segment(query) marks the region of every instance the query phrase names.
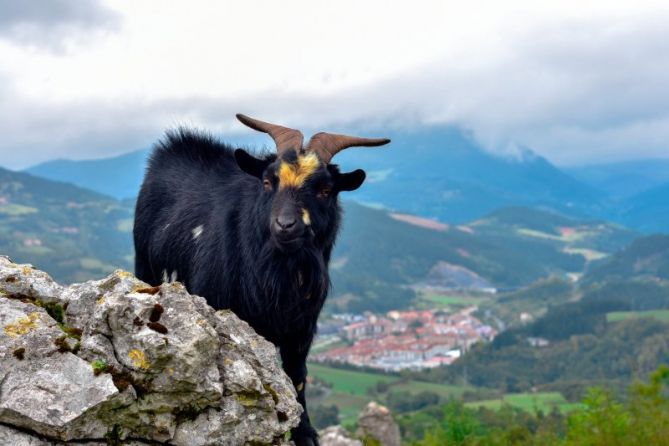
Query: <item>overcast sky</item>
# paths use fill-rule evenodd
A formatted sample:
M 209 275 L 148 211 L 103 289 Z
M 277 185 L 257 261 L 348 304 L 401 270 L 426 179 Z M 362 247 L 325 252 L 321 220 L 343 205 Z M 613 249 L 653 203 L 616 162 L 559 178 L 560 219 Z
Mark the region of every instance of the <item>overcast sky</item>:
M 517 146 L 527 146 L 560 165 L 669 156 L 669 2 L 562 1 L 486 2 L 412 1 L 286 1 L 14 0 L 0 0 L 0 165 L 16 169 L 54 158 L 92 158 L 114 155 L 149 146 L 168 127 L 184 123 L 208 129 L 218 134 L 239 134 L 247 131 L 234 121 L 236 111 L 299 128 L 339 131 L 349 128 L 413 128 L 427 124 L 455 124 L 469 129 L 488 150 L 507 153 Z

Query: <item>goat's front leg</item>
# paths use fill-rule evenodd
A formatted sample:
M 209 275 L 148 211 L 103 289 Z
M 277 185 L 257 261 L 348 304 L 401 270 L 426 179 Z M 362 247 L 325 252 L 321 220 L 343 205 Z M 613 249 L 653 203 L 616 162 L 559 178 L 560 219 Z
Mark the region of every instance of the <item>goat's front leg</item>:
M 311 343 L 312 337 L 307 340 L 302 339 L 293 343 L 287 343 L 281 346 L 280 349 L 284 370 L 292 381 L 297 393 L 297 400 L 304 408 L 299 425 L 291 431 L 292 440 L 294 441 L 296 446 L 318 446 L 319 444 L 317 431 L 312 427 L 308 414 L 305 395 L 306 389 L 306 381 L 307 373 L 306 360 Z

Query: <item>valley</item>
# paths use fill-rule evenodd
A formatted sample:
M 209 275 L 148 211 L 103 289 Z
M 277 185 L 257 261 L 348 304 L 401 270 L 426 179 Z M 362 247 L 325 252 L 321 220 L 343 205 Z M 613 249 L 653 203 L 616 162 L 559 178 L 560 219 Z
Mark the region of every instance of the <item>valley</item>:
M 669 359 L 669 236 L 651 231 L 667 232 L 664 188 L 669 177 L 660 165 L 647 180 L 631 173 L 629 194 L 615 180 L 615 173 L 635 166 L 598 167 L 564 172 L 528 151 L 521 160 L 498 159 L 484 152 L 469 136 L 455 129 L 434 129 L 417 138 L 414 156 L 406 156 L 409 135 L 398 135 L 397 152 L 342 154 L 342 166 L 369 168 L 369 183 L 343 201 L 344 224 L 331 261 L 332 289 L 320 320 L 320 333 L 311 352 L 309 398 L 315 417 L 351 426 L 361 408 L 372 398 L 389 406 L 408 435 L 418 438 L 441 418 L 436 408 L 457 399 L 469 410 L 512 410 L 563 414 L 579 408 L 588 388 L 595 385 L 621 391 L 635 378 L 642 378 Z M 22 173 L 0 169 L 0 252 L 50 272 L 58 282 L 69 283 L 102 277 L 117 268 L 133 270 L 132 226 L 134 207 L 133 191 L 139 186 L 146 150 L 107 160 L 47 163 Z M 348 335 L 350 326 L 410 325 L 405 314 L 433 315 L 405 331 L 388 328 L 389 332 L 372 340 Z M 392 354 L 410 358 L 386 368 Z M 413 347 L 427 344 L 433 334 L 439 342 L 422 351 Z M 440 137 L 451 151 L 441 151 L 432 141 Z M 444 342 L 450 329 L 458 338 L 453 342 Z

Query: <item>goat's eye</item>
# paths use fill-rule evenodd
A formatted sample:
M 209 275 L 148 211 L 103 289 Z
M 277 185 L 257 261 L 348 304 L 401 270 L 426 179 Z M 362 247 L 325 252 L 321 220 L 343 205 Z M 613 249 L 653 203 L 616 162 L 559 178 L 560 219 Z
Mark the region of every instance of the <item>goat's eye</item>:
M 325 198 L 329 197 L 331 193 L 331 189 L 327 187 L 324 188 L 320 190 L 318 195 L 323 198 Z
M 272 188 L 272 184 L 270 180 L 268 179 L 264 179 L 263 181 L 263 185 L 266 191 L 267 190 L 271 190 Z

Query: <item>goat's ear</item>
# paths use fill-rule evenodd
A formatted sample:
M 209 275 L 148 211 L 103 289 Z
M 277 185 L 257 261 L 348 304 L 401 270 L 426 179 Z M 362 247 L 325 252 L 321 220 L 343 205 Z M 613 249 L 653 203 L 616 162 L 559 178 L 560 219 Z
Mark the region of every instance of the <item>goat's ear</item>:
M 366 174 L 364 170 L 358 169 L 354 171 L 349 173 L 342 173 L 337 177 L 335 186 L 337 190 L 342 191 L 352 191 L 358 189 L 362 184 L 366 178 Z
M 267 165 L 267 163 L 263 160 L 258 159 L 251 155 L 243 149 L 235 149 L 234 156 L 237 164 L 241 170 L 255 177 L 262 178 L 263 173 Z

